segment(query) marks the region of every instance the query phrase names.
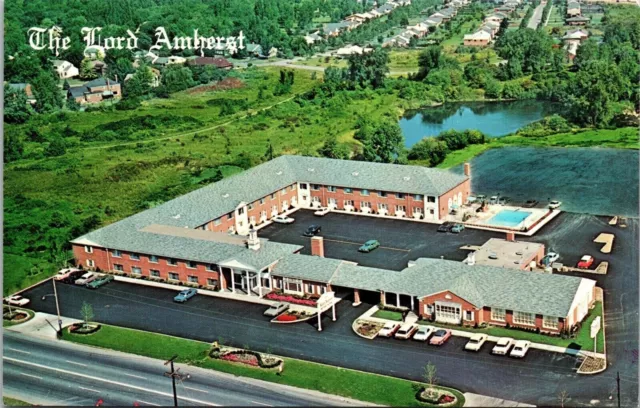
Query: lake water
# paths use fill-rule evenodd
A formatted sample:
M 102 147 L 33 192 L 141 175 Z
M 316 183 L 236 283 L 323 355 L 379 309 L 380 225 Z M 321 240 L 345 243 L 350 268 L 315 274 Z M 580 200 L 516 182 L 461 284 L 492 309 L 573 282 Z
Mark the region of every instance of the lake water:
M 508 147 L 489 150 L 471 160 L 472 180 L 472 191 L 477 194 L 508 196 L 515 201 L 537 200 L 541 203 L 546 203 L 549 199 L 563 201 L 562 210 L 571 212 L 586 213 L 597 215 L 617 215 L 638 217 L 639 187 L 639 152 L 635 150 L 596 148 L 548 148 Z M 462 165 L 451 170 L 463 173 Z
M 442 131 L 452 129 L 458 130 L 477 129 L 492 137 L 501 137 L 516 131 L 525 125 L 541 119 L 545 116 L 557 112 L 558 107 L 550 102 L 535 100 L 521 100 L 523 101 L 500 102 L 448 103 L 438 107 L 406 112 L 404 116 L 399 123 L 405 138 L 406 146 L 410 147 L 423 138 L 436 136 Z

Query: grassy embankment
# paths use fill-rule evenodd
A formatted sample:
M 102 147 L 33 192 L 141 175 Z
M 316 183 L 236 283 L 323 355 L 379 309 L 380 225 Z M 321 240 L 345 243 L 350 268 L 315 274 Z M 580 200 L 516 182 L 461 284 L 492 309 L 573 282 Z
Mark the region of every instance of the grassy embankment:
M 19 406 L 31 406 L 35 405 L 24 401 L 8 397 L 3 397 L 3 405 L 6 406 L 10 407 Z
M 63 339 L 73 342 L 161 359 L 166 359 L 175 354 L 179 355 L 178 362 L 232 374 L 301 388 L 310 389 L 363 401 L 392 406 L 430 406 L 416 401 L 415 395 L 421 384 L 412 381 L 315 363 L 296 359 L 284 358 L 283 376 L 278 376 L 275 369 L 269 370 L 208 358 L 210 344 L 181 338 L 105 325 L 99 331 L 87 336 L 70 334 L 65 330 Z M 464 397 L 459 391 L 447 388 L 459 398 L 459 406 L 464 405 Z

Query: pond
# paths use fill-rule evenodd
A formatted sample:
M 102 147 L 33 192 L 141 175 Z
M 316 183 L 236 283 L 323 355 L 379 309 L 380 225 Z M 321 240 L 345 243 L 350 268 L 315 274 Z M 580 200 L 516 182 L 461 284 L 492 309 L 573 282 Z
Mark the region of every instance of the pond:
M 639 183 L 639 152 L 635 150 L 596 148 L 551 148 L 508 147 L 489 150 L 471 160 L 472 182 L 472 191 L 478 194 L 507 196 L 516 201 L 536 200 L 543 204 L 551 200 L 562 201 L 561 209 L 565 211 L 598 215 L 616 215 L 634 217 L 638 217 Z M 463 173 L 462 165 L 451 170 Z
M 406 112 L 404 116 L 399 123 L 406 141 L 406 146 L 410 147 L 423 138 L 436 136 L 442 131 L 452 129 L 458 130 L 477 129 L 489 136 L 500 137 L 514 132 L 526 125 L 541 119 L 545 116 L 558 112 L 558 105 L 547 101 L 531 100 L 521 100 L 523 101 L 496 102 L 448 103 L 438 107 Z

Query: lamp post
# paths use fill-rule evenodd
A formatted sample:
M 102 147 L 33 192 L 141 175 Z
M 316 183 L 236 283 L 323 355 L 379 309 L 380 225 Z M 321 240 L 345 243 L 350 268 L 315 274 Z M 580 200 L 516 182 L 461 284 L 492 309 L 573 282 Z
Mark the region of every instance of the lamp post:
M 62 333 L 62 323 L 58 298 L 56 285 L 55 283 L 55 279 L 52 278 L 52 282 L 54 293 L 52 294 L 47 294 L 42 296 L 42 300 L 44 301 L 49 296 L 54 296 L 55 298 L 56 308 L 58 320 L 58 329 L 59 333 Z

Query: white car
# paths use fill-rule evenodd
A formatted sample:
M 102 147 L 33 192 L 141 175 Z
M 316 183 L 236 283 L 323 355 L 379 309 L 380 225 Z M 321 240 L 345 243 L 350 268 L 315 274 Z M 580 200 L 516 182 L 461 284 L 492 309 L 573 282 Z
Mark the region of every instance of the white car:
M 413 340 L 422 341 L 427 341 L 428 339 L 433 333 L 436 329 L 435 327 L 431 326 L 420 326 L 418 330 L 414 336 L 413 335 Z
M 492 349 L 492 353 L 498 355 L 507 355 L 512 345 L 514 344 L 515 340 L 511 338 L 505 337 L 501 337 L 503 338 L 499 338 L 496 344 Z
M 331 209 L 327 207 L 323 207 L 314 212 L 314 215 L 319 216 L 323 216 L 327 214 L 331 211 Z
M 68 278 L 71 274 L 75 272 L 80 271 L 80 269 L 76 268 L 64 268 L 66 269 L 61 269 L 54 277 L 55 280 L 60 281 Z
M 272 305 L 263 313 L 265 316 L 274 317 L 278 316 L 280 314 L 289 309 L 290 305 L 287 303 L 282 303 L 277 303 Z
M 13 295 L 15 296 L 11 296 L 4 299 L 7 304 L 15 306 L 23 306 L 27 305 L 30 301 L 30 300 L 19 295 Z
M 410 339 L 417 329 L 418 327 L 417 325 L 409 323 L 402 325 L 395 335 L 395 338 L 400 339 Z
M 530 347 L 531 343 L 530 341 L 521 340 L 517 341 L 516 341 L 514 346 L 510 354 L 511 357 L 520 358 L 524 358 L 527 352 Z
M 554 200 L 552 201 L 550 201 L 548 206 L 550 210 L 551 209 L 556 209 L 560 207 L 562 203 L 562 202 Z
M 284 215 L 279 215 L 275 217 L 271 220 L 275 223 L 284 224 L 290 224 L 294 222 L 296 220 L 292 218 Z
M 474 351 L 479 351 L 483 344 L 487 341 L 488 337 L 486 334 L 474 334 L 470 339 L 465 346 L 465 350 Z
M 98 278 L 98 274 L 92 272 L 88 272 L 83 275 L 73 283 L 77 284 L 75 285 L 86 285 L 86 284 L 91 282 L 97 278 Z
M 380 331 L 379 330 L 378 336 L 388 337 L 392 337 L 395 333 L 400 327 L 400 324 L 397 323 L 387 322 Z

